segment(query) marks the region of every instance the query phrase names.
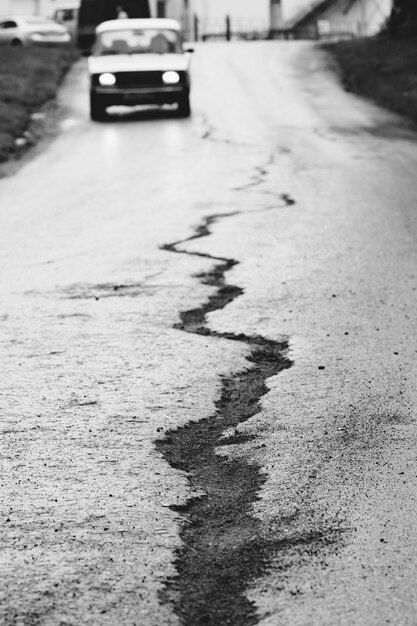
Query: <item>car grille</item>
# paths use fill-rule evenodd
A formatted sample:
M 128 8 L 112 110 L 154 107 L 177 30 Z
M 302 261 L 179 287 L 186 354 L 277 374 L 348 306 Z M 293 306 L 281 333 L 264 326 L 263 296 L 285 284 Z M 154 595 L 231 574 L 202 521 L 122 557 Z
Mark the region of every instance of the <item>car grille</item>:
M 115 72 L 114 74 L 116 78 L 116 86 L 120 87 L 135 88 L 145 88 L 160 87 L 165 85 L 162 79 L 163 71 L 154 71 L 144 72 L 128 71 L 126 72 Z M 185 83 L 185 72 L 177 72 L 180 76 L 180 84 Z M 93 84 L 98 85 L 98 75 L 93 76 Z

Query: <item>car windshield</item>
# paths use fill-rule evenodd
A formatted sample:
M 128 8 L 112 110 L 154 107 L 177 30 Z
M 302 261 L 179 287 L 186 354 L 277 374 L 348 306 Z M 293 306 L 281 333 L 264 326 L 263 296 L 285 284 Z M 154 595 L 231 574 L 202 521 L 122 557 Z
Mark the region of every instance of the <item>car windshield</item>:
M 181 53 L 182 49 L 179 35 L 176 31 L 167 29 L 152 29 L 127 29 L 110 31 L 101 33 L 98 37 L 94 50 L 95 55 L 135 54 L 148 53 L 154 54 L 177 53 Z

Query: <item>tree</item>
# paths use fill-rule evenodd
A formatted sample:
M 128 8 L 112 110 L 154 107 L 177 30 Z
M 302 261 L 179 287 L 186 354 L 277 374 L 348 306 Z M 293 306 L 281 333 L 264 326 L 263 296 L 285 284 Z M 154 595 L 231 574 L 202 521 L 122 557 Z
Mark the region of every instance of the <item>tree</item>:
M 394 0 L 393 6 L 390 18 L 390 31 L 395 36 L 402 33 L 406 34 L 417 33 L 417 2 L 414 0 Z

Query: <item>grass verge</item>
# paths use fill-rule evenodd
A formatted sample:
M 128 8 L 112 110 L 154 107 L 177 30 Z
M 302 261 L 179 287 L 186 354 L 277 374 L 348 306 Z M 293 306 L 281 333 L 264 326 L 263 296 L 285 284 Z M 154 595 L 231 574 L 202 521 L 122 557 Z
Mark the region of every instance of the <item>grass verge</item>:
M 387 37 L 365 39 L 326 45 L 325 49 L 334 56 L 340 67 L 344 84 L 347 90 L 369 98 L 378 104 L 407 117 L 417 124 L 417 36 L 393 39 Z
M 4 162 L 19 151 L 15 140 L 22 136 L 29 125 L 33 113 L 49 100 L 55 97 L 57 88 L 69 68 L 80 54 L 72 47 L 43 49 L 34 47 L 28 48 L 10 48 L 3 46 L 1 50 L 0 63 L 0 162 Z

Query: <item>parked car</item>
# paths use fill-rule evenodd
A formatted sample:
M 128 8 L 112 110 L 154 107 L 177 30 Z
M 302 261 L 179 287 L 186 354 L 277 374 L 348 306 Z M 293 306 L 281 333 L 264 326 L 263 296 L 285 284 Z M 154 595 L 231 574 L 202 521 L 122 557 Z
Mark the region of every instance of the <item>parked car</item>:
M 62 25 L 67 29 L 70 34 L 73 41 L 75 41 L 76 37 L 79 10 L 78 7 L 67 6 L 56 9 L 53 15 L 54 21 Z
M 92 120 L 101 120 L 106 114 L 106 108 L 113 105 L 164 104 L 178 103 L 178 115 L 185 117 L 190 116 L 190 53 L 192 49 L 183 49 L 180 25 L 174 20 L 162 18 L 134 19 L 122 18 L 101 23 L 96 30 L 96 38 L 92 53 L 89 59 L 90 87 L 90 112 Z
M 47 18 L 35 16 L 22 17 L 18 16 L 0 18 L 0 44 L 7 44 L 12 46 L 33 45 L 54 45 L 67 44 L 71 41 L 71 37 L 67 29 L 63 26 L 58 24 L 52 20 Z

